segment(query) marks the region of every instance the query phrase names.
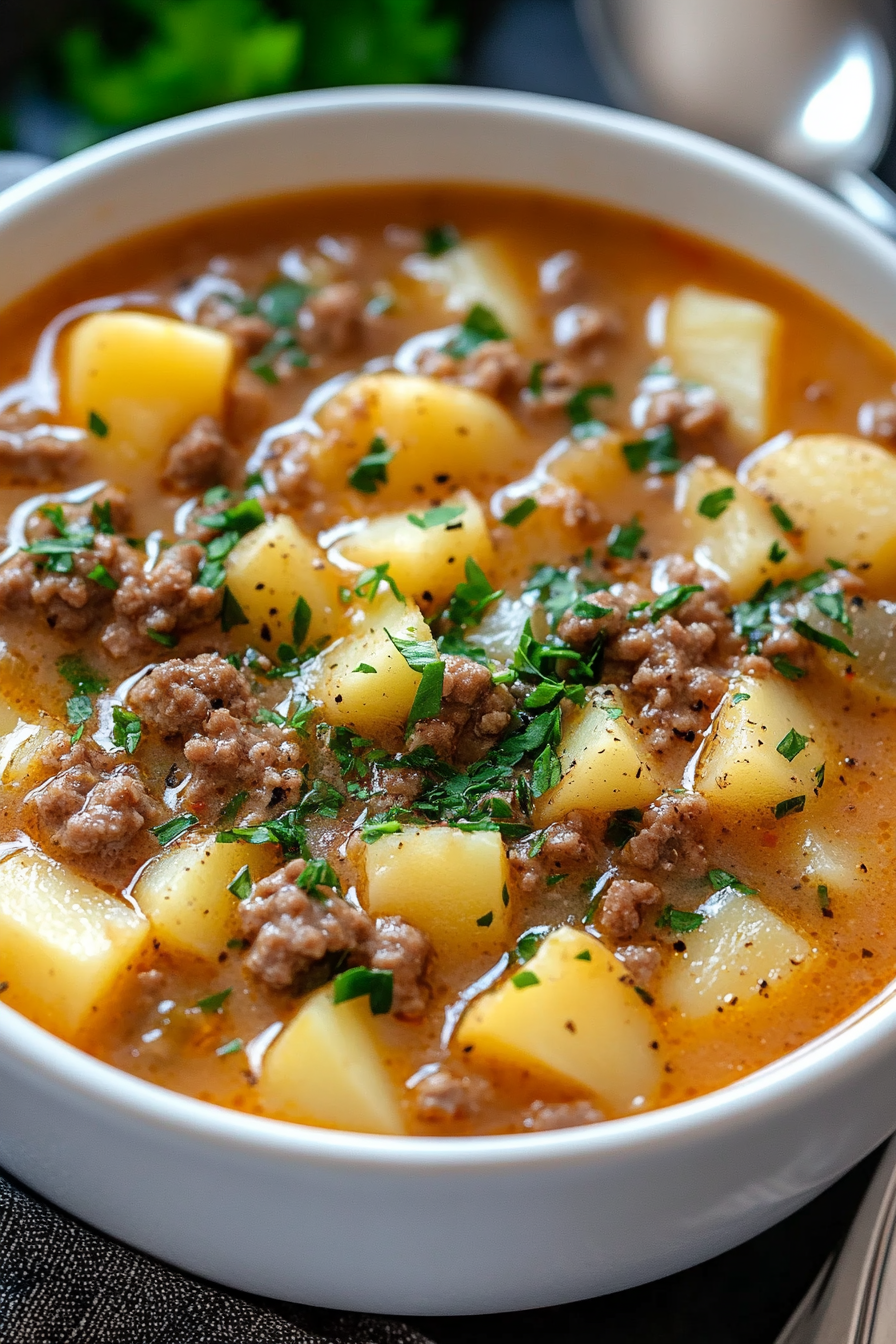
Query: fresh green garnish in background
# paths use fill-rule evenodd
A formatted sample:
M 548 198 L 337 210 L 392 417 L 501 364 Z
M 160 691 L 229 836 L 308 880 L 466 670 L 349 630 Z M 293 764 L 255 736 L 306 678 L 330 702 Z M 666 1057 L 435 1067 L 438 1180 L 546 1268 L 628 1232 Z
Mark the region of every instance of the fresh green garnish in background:
M 435 0 L 335 0 L 325 5 L 318 0 L 116 0 L 79 6 L 83 17 L 63 32 L 51 56 L 60 74 L 60 93 L 84 115 L 84 123 L 71 150 L 127 128 L 217 104 L 296 89 L 374 83 L 425 82 L 449 77 L 460 40 L 459 2 L 438 5 Z

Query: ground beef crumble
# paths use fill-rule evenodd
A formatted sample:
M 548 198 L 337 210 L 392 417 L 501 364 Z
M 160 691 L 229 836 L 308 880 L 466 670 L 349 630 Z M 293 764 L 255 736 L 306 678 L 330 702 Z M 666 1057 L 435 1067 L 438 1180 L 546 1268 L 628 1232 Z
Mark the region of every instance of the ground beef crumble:
M 646 410 L 645 429 L 667 425 L 686 438 L 700 439 L 724 427 L 728 419 L 728 407 L 707 388 L 702 387 L 686 391 L 679 389 L 664 390 L 656 393 L 651 397 Z
M 463 359 L 457 360 L 441 350 L 431 348 L 423 351 L 418 362 L 418 371 L 422 374 L 464 386 L 502 400 L 510 400 L 526 385 L 530 374 L 530 364 L 517 351 L 511 340 L 485 341 Z
M 663 894 L 653 883 L 631 879 L 614 878 L 609 884 L 601 897 L 598 914 L 598 922 L 602 930 L 618 942 L 623 942 L 631 938 L 638 930 L 645 910 L 661 903 Z
M 605 824 L 588 812 L 572 811 L 560 822 L 551 823 L 543 832 L 543 843 L 534 855 L 530 853 L 532 846 L 531 838 L 527 838 L 512 848 L 509 854 L 509 862 L 517 886 L 524 895 L 534 894 L 543 888 L 548 878 L 595 865 L 601 852 L 600 834 Z
M 62 851 L 76 856 L 93 855 L 129 845 L 145 827 L 161 822 L 165 811 L 147 792 L 132 766 L 122 765 L 94 744 L 81 741 L 73 745 L 66 733 L 60 731 L 51 735 L 40 754 L 40 766 L 52 772 L 52 777 L 33 792 L 32 798 L 41 827 L 45 829 L 51 842 Z
M 364 301 L 360 286 L 350 279 L 326 285 L 308 300 L 300 310 L 298 319 L 302 344 L 315 353 L 329 355 L 341 355 L 356 348 L 360 342 L 363 330 Z
M 346 963 L 393 972 L 393 1014 L 405 1017 L 420 1017 L 430 995 L 425 976 L 432 949 L 424 934 L 398 917 L 388 917 L 375 921 L 328 888 L 326 898 L 314 897 L 296 884 L 307 864 L 298 858 L 256 884 L 250 897 L 239 906 L 242 934 L 252 945 L 245 957 L 246 969 L 273 989 L 289 990 L 304 973 L 330 953 L 346 953 Z
M 420 721 L 414 728 L 408 745 L 410 750 L 429 745 L 441 758 L 468 764 L 483 758 L 510 725 L 514 701 L 507 688 L 495 684 L 488 669 L 470 658 L 455 655 L 447 655 L 442 659 L 445 667 L 441 708 L 438 716 Z
M 82 462 L 85 452 L 86 434 L 82 431 L 60 426 L 42 424 L 18 425 L 10 418 L 0 417 L 0 474 L 6 483 L 31 483 L 63 478 L 70 475 Z
M 615 955 L 623 964 L 635 983 L 642 988 L 649 987 L 662 962 L 662 953 L 657 946 L 649 944 L 630 944 L 617 949 Z
M 664 794 L 645 811 L 640 831 L 626 845 L 623 854 L 624 860 L 640 869 L 650 871 L 658 868 L 667 873 L 675 870 L 693 875 L 701 875 L 705 870 L 705 854 L 699 832 L 708 815 L 709 808 L 706 800 L 701 794 L 681 792 Z
M 168 448 L 162 481 L 163 487 L 175 493 L 189 495 L 221 482 L 231 452 L 218 422 L 212 416 L 202 416 L 192 423 L 187 432 Z
M 463 1074 L 459 1075 L 445 1066 L 419 1080 L 412 1090 L 413 1103 L 418 1120 L 434 1123 L 469 1118 L 476 1113 L 491 1089 L 485 1078 Z
M 568 1128 L 601 1122 L 606 1118 L 592 1103 L 584 1099 L 571 1102 L 555 1103 L 547 1103 L 537 1100 L 528 1107 L 523 1118 L 523 1128 L 528 1131 L 540 1132 Z
M 202 654 L 189 660 L 171 659 L 154 668 L 132 688 L 127 705 L 138 714 L 145 725 L 166 739 L 180 738 L 192 778 L 179 799 L 202 820 L 215 820 L 223 804 L 241 790 L 250 794 L 240 814 L 241 824 L 253 824 L 269 816 L 272 805 L 289 806 L 305 788 L 301 767 L 305 755 L 294 730 L 276 724 L 254 723 L 260 707 L 245 676 L 218 654 Z

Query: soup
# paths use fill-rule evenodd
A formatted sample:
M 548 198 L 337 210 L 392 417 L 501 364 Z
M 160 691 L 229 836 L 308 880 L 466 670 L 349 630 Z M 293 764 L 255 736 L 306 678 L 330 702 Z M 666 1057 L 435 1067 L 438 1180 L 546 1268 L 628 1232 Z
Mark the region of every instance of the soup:
M 332 1128 L 433 1135 L 527 1132 L 603 1121 L 696 1097 L 744 1076 L 831 1028 L 888 985 L 896 965 L 892 761 L 896 738 L 896 417 L 894 353 L 809 293 L 727 251 L 647 220 L 543 195 L 448 186 L 346 191 L 256 202 L 131 240 L 60 275 L 0 317 L 0 458 L 7 543 L 0 559 L 0 986 L 4 1003 L 93 1054 L 142 1078 L 234 1109 Z

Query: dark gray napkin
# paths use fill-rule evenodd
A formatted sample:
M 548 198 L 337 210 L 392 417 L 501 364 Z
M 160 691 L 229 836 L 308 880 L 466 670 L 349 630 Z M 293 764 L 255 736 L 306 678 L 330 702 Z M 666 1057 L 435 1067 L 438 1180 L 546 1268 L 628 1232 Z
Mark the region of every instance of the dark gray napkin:
M 430 1344 L 424 1336 L 401 1323 L 382 1318 L 325 1311 L 282 1304 L 275 1307 L 188 1276 L 96 1232 L 28 1192 L 0 1172 L 0 1341 L 4 1344 Z

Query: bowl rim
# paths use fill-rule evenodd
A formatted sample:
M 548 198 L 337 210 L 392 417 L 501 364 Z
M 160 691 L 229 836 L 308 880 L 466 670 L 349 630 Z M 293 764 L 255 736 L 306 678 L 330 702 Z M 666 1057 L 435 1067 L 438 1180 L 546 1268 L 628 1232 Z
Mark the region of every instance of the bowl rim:
M 44 1088 L 63 1086 L 84 1104 L 99 1103 L 123 1121 L 133 1120 L 223 1148 L 314 1160 L 317 1165 L 388 1166 L 397 1170 L 452 1170 L 607 1161 L 624 1150 L 701 1144 L 713 1133 L 738 1130 L 761 1114 L 768 1119 L 792 1110 L 797 1092 L 803 1105 L 809 1094 L 823 1096 L 833 1075 L 867 1067 L 890 1050 L 896 1029 L 896 979 L 841 1022 L 786 1055 L 708 1094 L 652 1111 L 572 1129 L 536 1133 L 443 1137 L 338 1131 L 254 1115 L 191 1097 L 127 1073 L 62 1040 L 0 1001 L 0 1048 L 20 1069 L 37 1071 Z M 0 194 L 0 231 L 76 179 L 113 168 L 118 161 L 151 154 L 172 142 L 226 134 L 229 127 L 310 114 L 419 109 L 511 113 L 518 117 L 588 127 L 610 138 L 633 141 L 682 157 L 778 198 L 847 235 L 896 271 L 894 244 L 816 186 L 754 156 L 700 134 L 632 113 L 545 95 L 456 87 L 386 85 L 287 94 L 211 108 L 120 135 L 44 168 Z

